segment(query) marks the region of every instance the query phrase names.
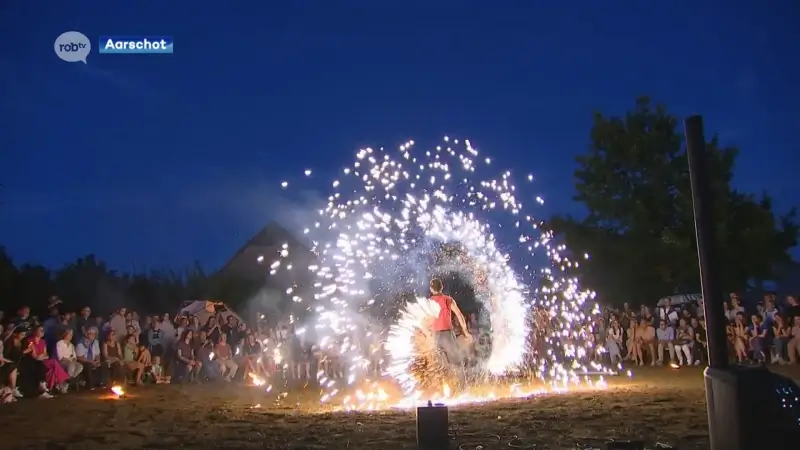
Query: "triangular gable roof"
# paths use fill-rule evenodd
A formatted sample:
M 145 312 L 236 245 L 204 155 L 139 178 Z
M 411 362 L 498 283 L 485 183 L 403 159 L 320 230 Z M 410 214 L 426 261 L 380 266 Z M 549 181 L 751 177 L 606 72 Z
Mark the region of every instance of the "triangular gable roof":
M 230 260 L 220 269 L 219 273 L 233 272 L 238 275 L 247 277 L 254 268 L 263 267 L 257 263 L 257 258 L 263 255 L 271 260 L 273 255 L 278 252 L 284 243 L 288 243 L 292 254 L 306 253 L 313 256 L 309 247 L 298 240 L 293 234 L 274 221 L 269 223 L 236 252 Z M 264 276 L 263 270 L 260 270 L 261 276 Z

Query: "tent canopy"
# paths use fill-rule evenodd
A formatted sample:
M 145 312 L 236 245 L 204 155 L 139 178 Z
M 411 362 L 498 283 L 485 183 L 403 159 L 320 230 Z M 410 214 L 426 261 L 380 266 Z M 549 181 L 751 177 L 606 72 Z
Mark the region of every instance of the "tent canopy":
M 198 317 L 200 324 L 205 325 L 209 318 L 217 314 L 221 316 L 223 322 L 228 320 L 230 316 L 235 317 L 240 323 L 244 322 L 238 314 L 222 302 L 205 300 L 185 301 L 176 316 L 194 317 Z
M 660 299 L 657 304 L 659 307 L 664 305 L 666 300 L 669 300 L 672 306 L 677 306 L 689 303 L 695 303 L 699 304 L 702 300 L 702 294 L 677 294 L 675 295 L 667 296 Z

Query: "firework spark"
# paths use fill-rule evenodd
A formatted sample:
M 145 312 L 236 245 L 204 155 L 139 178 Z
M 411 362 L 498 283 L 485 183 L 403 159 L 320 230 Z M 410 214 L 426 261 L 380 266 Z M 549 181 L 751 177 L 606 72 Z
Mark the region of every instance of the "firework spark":
M 562 388 L 604 368 L 589 362 L 593 349 L 589 317 L 598 311 L 589 311 L 583 304 L 594 296 L 566 274 L 577 263 L 562 256 L 563 246 L 553 244 L 552 237 L 533 216 L 525 214 L 509 170 L 494 178 L 479 178 L 494 162 L 489 158 L 482 158 L 470 142 L 445 137 L 443 144 L 421 152 L 415 152 L 413 140 L 394 150 L 366 148 L 358 151 L 352 165 L 344 169 L 342 180 L 334 180 L 326 208 L 320 209 L 318 221 L 304 230 L 313 240 L 317 260 L 307 268 L 314 274 L 313 288 L 303 293 L 294 282 L 285 291 L 297 303 L 308 303 L 316 317 L 314 326 L 320 351 L 333 355 L 348 368 L 344 384 L 320 374 L 320 383 L 327 392 L 323 400 L 330 401 L 344 392 L 343 387 L 366 381 L 365 368 L 369 364 L 359 346 L 359 311 L 376 302 L 371 282 L 377 278 L 392 279 L 391 267 L 398 265 L 416 251 L 436 252 L 431 243 L 456 243 L 460 250 L 447 262 L 473 281 L 476 297 L 489 314 L 492 339 L 491 355 L 480 363 L 480 372 L 492 375 L 508 373 L 525 364 L 533 368 L 536 376 Z M 384 309 L 401 309 L 399 318 L 392 326 L 385 343 L 390 359 L 387 373 L 393 376 L 405 390 L 406 398 L 413 397 L 417 384 L 412 374 L 412 363 L 422 349 L 413 342 L 432 342 L 427 322 L 439 309 L 424 298 L 407 305 L 382 304 Z M 271 274 L 292 269 L 288 262 L 291 249 L 285 244 L 269 268 Z M 518 237 L 511 243 L 498 243 L 491 229 L 503 227 L 504 220 Z M 543 322 L 537 328 L 543 347 L 537 353 L 528 345 L 533 315 Z M 538 271 L 531 269 L 537 250 L 551 261 Z M 407 285 L 419 284 L 414 276 L 403 279 Z M 511 259 L 522 260 L 512 269 Z M 538 196 L 533 199 L 540 205 L 545 201 Z M 544 279 L 546 288 L 535 286 Z

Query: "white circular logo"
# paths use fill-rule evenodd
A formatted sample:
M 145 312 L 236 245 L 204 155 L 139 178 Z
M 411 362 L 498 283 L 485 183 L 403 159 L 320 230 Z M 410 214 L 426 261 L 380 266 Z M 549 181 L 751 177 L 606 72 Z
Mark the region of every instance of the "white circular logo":
M 60 35 L 56 40 L 54 44 L 54 50 L 58 57 L 64 61 L 69 62 L 79 62 L 87 63 L 86 59 L 90 52 L 91 48 L 91 43 L 87 36 L 77 31 L 68 31 Z

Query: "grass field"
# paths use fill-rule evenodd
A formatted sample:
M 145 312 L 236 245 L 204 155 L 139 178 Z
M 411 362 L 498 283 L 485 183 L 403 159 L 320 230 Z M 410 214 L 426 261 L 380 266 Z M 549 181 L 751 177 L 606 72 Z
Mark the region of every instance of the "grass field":
M 140 449 L 194 448 L 343 449 L 415 449 L 415 418 L 413 412 L 393 411 L 370 413 L 308 413 L 297 405 L 311 403 L 316 392 L 308 389 L 293 393 L 276 405 L 275 397 L 251 386 L 216 385 L 150 386 L 131 390 L 129 398 L 117 400 L 97 391 L 74 394 L 50 400 L 25 400 L 0 407 L 0 432 L 2 448 L 27 449 Z M 475 449 L 480 444 L 486 450 L 499 448 L 575 449 L 577 444 L 597 443 L 609 439 L 642 439 L 651 445 L 662 442 L 684 449 L 707 449 L 707 422 L 701 369 L 644 368 L 637 371 L 632 378 L 620 377 L 610 380 L 608 390 L 551 395 L 450 408 L 450 423 L 455 437 L 451 448 Z M 788 371 L 800 376 L 799 365 Z

